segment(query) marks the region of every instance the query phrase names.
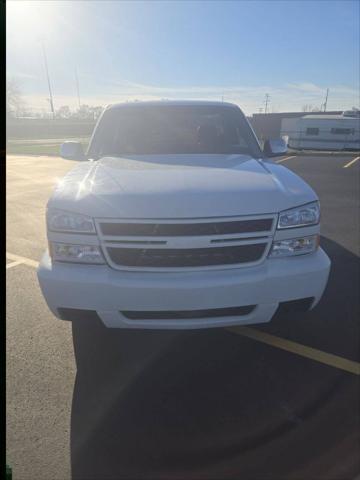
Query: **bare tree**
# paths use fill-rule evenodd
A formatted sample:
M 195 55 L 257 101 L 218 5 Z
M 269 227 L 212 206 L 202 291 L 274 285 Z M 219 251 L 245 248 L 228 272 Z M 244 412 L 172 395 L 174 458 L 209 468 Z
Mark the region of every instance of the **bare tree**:
M 309 104 L 306 104 L 302 106 L 302 111 L 305 112 L 311 112 L 313 108 L 313 105 Z
M 101 106 L 93 106 L 95 107 L 91 107 L 91 109 L 93 116 L 94 120 L 97 120 L 98 118 L 101 114 L 103 110 L 103 107 Z
M 76 118 L 84 120 L 96 120 L 102 112 L 103 108 L 102 106 L 89 106 L 84 104 L 80 106 L 80 107 L 71 117 Z
M 74 116 L 77 118 L 85 120 L 91 118 L 91 113 L 90 108 L 88 105 L 84 104 L 82 104 L 76 112 Z
M 71 111 L 68 105 L 63 105 L 65 106 L 61 106 L 56 112 L 56 117 L 59 118 L 67 119 L 71 117 Z
M 18 83 L 15 78 L 7 79 L 6 92 L 6 113 L 8 117 L 16 117 L 19 113 L 24 107 L 24 102 L 21 95 L 21 91 Z

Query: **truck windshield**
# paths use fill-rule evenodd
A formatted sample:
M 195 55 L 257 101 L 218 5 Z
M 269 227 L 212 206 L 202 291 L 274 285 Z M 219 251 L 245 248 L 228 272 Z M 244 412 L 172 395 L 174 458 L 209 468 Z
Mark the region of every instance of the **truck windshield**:
M 95 131 L 88 153 L 91 158 L 98 158 L 104 156 L 144 155 L 157 154 L 250 154 L 257 157 L 261 155 L 260 149 L 254 135 L 241 111 L 235 107 L 223 106 L 172 106 L 140 106 L 134 105 L 117 107 L 105 111 Z

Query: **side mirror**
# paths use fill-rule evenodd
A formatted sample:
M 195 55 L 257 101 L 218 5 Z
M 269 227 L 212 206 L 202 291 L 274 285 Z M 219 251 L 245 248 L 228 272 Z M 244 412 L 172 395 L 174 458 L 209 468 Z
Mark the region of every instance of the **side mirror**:
M 274 157 L 283 155 L 287 153 L 287 145 L 285 141 L 283 139 L 279 138 L 280 139 L 267 139 L 264 144 L 263 150 L 266 156 L 269 157 Z
M 61 145 L 60 152 L 61 157 L 65 159 L 74 160 L 86 160 L 86 159 L 81 142 L 67 141 Z

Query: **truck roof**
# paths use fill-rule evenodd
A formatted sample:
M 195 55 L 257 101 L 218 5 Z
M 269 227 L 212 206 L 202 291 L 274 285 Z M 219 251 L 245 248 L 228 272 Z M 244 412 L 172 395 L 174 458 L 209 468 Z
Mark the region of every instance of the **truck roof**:
M 303 117 L 299 117 L 303 119 L 330 120 L 343 120 L 347 121 L 348 120 L 353 120 L 357 118 L 355 117 L 349 117 L 341 115 L 330 115 L 321 114 L 317 115 L 304 115 Z
M 239 108 L 237 105 L 232 103 L 219 101 L 212 101 L 190 100 L 159 100 L 155 101 L 135 101 L 123 102 L 109 105 L 105 108 L 111 109 L 123 107 L 127 107 L 148 106 L 201 106 L 199 105 L 208 106 L 225 106 L 235 108 Z

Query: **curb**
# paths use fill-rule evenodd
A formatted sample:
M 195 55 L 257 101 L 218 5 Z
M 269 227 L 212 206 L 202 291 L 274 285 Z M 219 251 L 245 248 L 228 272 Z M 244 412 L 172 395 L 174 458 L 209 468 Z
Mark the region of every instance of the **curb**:
M 36 154 L 26 153 L 20 153 L 6 152 L 6 156 L 12 156 L 31 157 L 39 157 L 43 156 L 50 157 L 60 157 L 60 154 L 48 153 L 40 153 Z
M 287 155 L 291 155 L 292 154 L 298 156 L 317 156 L 338 157 L 342 157 L 347 156 L 354 157 L 359 156 L 360 152 L 354 151 L 355 152 L 345 151 L 327 151 L 329 152 L 323 151 L 310 151 L 296 150 L 292 150 L 288 149 Z

